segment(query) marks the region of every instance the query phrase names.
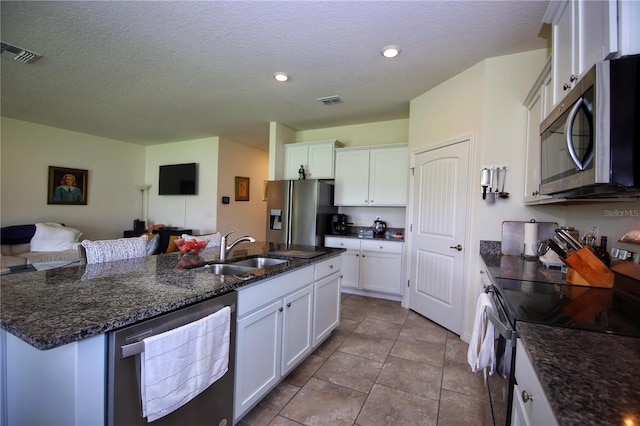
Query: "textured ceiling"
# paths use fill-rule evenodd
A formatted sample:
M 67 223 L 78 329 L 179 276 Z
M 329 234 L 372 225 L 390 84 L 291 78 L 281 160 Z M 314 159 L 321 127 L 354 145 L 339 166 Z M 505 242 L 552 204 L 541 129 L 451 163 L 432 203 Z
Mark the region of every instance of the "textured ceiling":
M 548 1 L 300 1 L 107 1 L 1 1 L 1 40 L 43 55 L 28 66 L 1 55 L 1 111 L 3 116 L 144 145 L 218 136 L 267 150 L 270 121 L 275 121 L 297 130 L 311 129 L 409 117 L 409 101 L 485 58 L 547 47 L 548 41 L 541 22 Z M 400 45 L 403 53 L 394 60 L 383 59 L 378 51 L 389 44 Z M 315 99 L 338 94 L 344 102 L 333 105 L 324 105 Z M 272 78 L 275 71 L 290 73 L 292 80 L 281 85 Z

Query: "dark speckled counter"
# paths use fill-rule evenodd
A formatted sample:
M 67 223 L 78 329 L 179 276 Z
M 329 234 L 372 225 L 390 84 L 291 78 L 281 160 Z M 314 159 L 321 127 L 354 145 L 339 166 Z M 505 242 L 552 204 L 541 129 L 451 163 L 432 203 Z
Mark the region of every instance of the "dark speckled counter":
M 218 260 L 217 251 L 206 251 L 194 262 L 186 262 L 181 254 L 174 253 L 129 260 L 77 266 L 41 271 L 3 275 L 0 284 L 0 325 L 4 329 L 40 350 L 50 349 L 124 327 L 208 299 L 228 293 L 242 286 L 252 285 L 271 277 L 333 257 L 341 253 L 345 249 L 319 248 L 304 246 L 291 246 L 269 243 L 241 244 L 232 251 L 227 262 L 253 256 L 268 256 L 289 259 L 288 263 L 254 271 L 254 278 L 244 281 L 232 277 L 195 272 L 186 268 Z M 312 258 L 303 258 L 269 254 L 276 252 L 282 253 L 285 248 L 309 251 L 317 250 L 320 255 Z
M 562 425 L 625 425 L 624 421 L 631 419 L 634 425 L 640 424 L 640 339 L 631 337 L 518 321 L 515 327 L 529 353 L 538 376 L 558 421 Z M 517 256 L 501 256 L 499 242 L 481 242 L 481 257 L 494 284 L 497 278 L 531 281 L 538 281 L 560 284 L 566 283 L 566 276 L 557 269 L 546 269 L 539 261 L 529 261 Z
M 560 425 L 621 425 L 630 424 L 637 425 L 640 421 L 640 373 L 637 366 L 640 361 L 640 339 L 631 337 L 613 335 L 524 322 L 517 325 L 518 332 L 531 357 L 534 368 Z

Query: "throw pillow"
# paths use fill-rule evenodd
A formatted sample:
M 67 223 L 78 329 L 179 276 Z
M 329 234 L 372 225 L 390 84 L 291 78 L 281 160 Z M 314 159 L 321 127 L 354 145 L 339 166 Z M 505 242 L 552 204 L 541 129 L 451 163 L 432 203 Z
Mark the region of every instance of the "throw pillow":
M 81 242 L 86 251 L 87 264 L 89 264 L 142 257 L 146 257 L 147 238 L 146 234 L 136 238 L 124 238 L 113 240 L 99 240 L 95 241 L 85 240 Z
M 148 241 L 146 249 L 147 253 L 147 256 L 156 254 L 159 244 L 159 236 L 160 235 L 156 234 Z
M 82 234 L 79 230 L 54 223 L 35 223 L 36 230 L 34 235 L 30 242 L 30 251 L 35 252 L 60 251 L 75 249 L 74 243 L 78 241 Z
M 221 243 L 221 233 L 214 233 L 212 234 L 208 234 L 195 236 L 186 234 L 182 234 L 181 238 L 187 241 L 193 239 L 197 241 L 204 241 L 207 243 L 206 248 L 210 248 L 215 246 L 219 247 Z
M 29 225 L 17 225 L 2 227 L 0 231 L 0 240 L 2 245 L 8 245 L 29 243 L 33 237 L 35 233 L 36 227 L 34 223 Z

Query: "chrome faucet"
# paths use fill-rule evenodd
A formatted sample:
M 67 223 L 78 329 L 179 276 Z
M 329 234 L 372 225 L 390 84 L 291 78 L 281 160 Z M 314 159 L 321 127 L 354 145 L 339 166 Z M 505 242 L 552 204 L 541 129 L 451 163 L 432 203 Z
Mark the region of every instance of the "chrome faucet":
M 249 242 L 253 243 L 257 240 L 254 238 L 249 236 L 245 236 L 238 239 L 231 244 L 227 246 L 227 237 L 236 231 L 232 231 L 221 237 L 220 248 L 220 257 L 219 255 L 221 261 L 225 261 L 228 253 L 238 244 L 244 242 Z

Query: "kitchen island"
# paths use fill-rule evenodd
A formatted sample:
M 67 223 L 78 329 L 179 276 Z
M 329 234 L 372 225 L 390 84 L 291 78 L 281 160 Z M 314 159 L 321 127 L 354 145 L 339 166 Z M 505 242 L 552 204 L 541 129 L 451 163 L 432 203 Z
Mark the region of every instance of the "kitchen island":
M 577 329 L 588 325 L 566 324 L 562 326 L 544 323 L 549 318 L 534 320 L 526 317 L 520 307 L 506 306 L 523 314 L 516 320 L 516 331 L 530 359 L 534 370 L 558 423 L 563 425 L 636 424 L 640 423 L 640 410 L 637 402 L 640 398 L 640 388 L 636 385 L 640 377 L 636 363 L 640 358 L 640 338 L 606 332 L 597 332 L 595 323 L 592 330 Z M 538 261 L 528 261 L 516 256 L 500 256 L 500 250 L 484 250 L 481 243 L 481 257 L 493 286 L 517 280 L 527 282 L 528 292 L 522 290 L 522 297 L 532 299 L 534 283 L 541 283 L 567 293 L 566 304 L 571 302 L 571 291 L 586 289 L 593 293 L 626 291 L 635 285 L 636 293 L 640 288 L 640 284 L 626 277 L 618 276 L 613 290 L 566 285 L 566 276 L 557 269 L 547 269 Z M 620 328 L 614 332 L 626 333 L 631 328 Z M 585 310 L 594 308 L 594 302 L 584 306 Z M 637 315 L 633 327 L 640 327 Z M 520 394 L 513 398 L 521 398 Z
M 67 424 L 103 424 L 105 417 L 106 333 L 153 318 L 241 289 L 250 288 L 307 267 L 338 256 L 344 250 L 268 243 L 253 243 L 240 246 L 232 251 L 226 262 L 230 263 L 246 258 L 262 256 L 284 259 L 287 263 L 255 270 L 245 279 L 232 276 L 194 272 L 191 268 L 218 261 L 218 251 L 205 251 L 194 260 L 177 253 L 36 272 L 3 275 L 0 287 L 1 306 L 0 310 L 2 351 L 0 360 L 4 371 L 2 385 L 2 411 L 7 419 L 7 409 L 32 390 L 32 378 L 44 389 L 26 400 L 25 405 L 39 401 L 33 410 L 61 414 L 57 420 Z M 28 375 L 22 380 L 15 380 L 19 374 Z M 24 395 L 19 399 L 7 394 L 9 390 L 14 395 Z M 57 422 L 53 417 L 49 424 Z

